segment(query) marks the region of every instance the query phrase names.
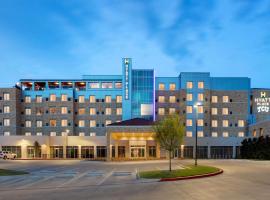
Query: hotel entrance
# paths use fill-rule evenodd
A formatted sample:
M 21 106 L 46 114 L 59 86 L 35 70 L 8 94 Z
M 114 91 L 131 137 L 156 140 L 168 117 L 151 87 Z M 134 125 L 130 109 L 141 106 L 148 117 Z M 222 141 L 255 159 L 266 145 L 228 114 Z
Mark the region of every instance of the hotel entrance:
M 130 149 L 130 158 L 133 159 L 141 159 L 145 158 L 145 151 L 146 147 L 144 146 L 131 146 Z

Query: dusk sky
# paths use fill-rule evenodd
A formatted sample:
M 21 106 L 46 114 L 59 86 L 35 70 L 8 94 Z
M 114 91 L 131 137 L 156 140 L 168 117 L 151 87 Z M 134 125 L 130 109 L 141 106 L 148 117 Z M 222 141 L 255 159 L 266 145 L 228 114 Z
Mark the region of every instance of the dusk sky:
M 133 68 L 152 68 L 156 69 L 157 76 L 178 76 L 180 72 L 191 71 L 210 72 L 212 76 L 242 76 L 252 78 L 252 87 L 270 87 L 270 0 L 188 0 L 176 1 L 170 0 L 152 1 L 144 0 L 140 1 L 92 0 L 79 1 L 65 0 L 60 1 L 38 0 L 2 0 L 0 4 L 0 66 L 1 72 L 0 87 L 13 86 L 20 78 L 80 78 L 84 74 L 121 74 L 121 57 L 133 57 Z

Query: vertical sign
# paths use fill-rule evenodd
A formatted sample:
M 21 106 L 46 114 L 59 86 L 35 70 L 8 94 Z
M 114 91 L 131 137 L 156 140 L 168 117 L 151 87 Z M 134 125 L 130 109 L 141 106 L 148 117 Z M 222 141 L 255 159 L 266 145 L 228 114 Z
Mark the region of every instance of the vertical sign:
M 128 100 L 129 98 L 129 60 L 125 58 L 124 62 L 125 66 L 125 84 L 124 82 L 125 90 L 125 99 Z
M 266 92 L 262 91 L 260 93 L 260 97 L 256 97 L 254 100 L 254 101 L 256 104 L 257 108 L 257 112 L 260 113 L 264 112 L 267 113 L 270 111 L 270 96 L 269 98 L 266 94 Z

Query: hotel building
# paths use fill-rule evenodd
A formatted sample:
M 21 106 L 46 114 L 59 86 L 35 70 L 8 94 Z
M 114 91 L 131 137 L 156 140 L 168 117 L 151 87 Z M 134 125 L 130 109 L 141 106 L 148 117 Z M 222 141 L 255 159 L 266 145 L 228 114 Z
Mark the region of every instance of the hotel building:
M 186 129 L 184 143 L 175 153 L 175 157 L 182 158 L 192 158 L 195 154 L 195 127 L 197 121 L 198 149 L 198 158 L 239 158 L 239 147 L 243 139 L 247 137 L 257 137 L 261 135 L 269 134 L 270 126 L 269 118 L 270 98 L 270 90 L 262 88 L 251 88 L 251 79 L 246 77 L 211 77 L 209 73 L 184 72 L 174 77 L 156 77 L 154 69 L 132 69 L 132 60 L 128 58 L 122 58 L 122 75 L 85 75 L 80 79 L 21 79 L 13 88 L 0 88 L 0 150 L 13 151 L 18 157 L 23 159 L 37 157 L 45 159 L 73 158 L 78 159 L 157 159 L 166 157 L 166 152 L 160 148 L 154 139 L 154 134 L 152 129 L 153 121 L 159 120 L 171 114 L 178 114 L 183 118 Z M 35 155 L 34 142 L 40 143 L 40 155 Z M 196 103 L 200 105 L 195 108 Z

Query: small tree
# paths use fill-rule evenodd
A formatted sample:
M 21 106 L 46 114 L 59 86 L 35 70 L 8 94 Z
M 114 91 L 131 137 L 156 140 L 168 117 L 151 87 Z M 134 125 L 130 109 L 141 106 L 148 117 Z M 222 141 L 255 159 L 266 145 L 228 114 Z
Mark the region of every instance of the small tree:
M 169 169 L 171 172 L 171 161 L 172 153 L 182 144 L 185 130 L 182 121 L 178 115 L 170 115 L 162 120 L 157 122 L 153 127 L 155 133 L 155 137 L 156 141 L 161 145 L 159 146 L 169 152 Z
M 36 140 L 34 143 L 34 152 L 35 156 L 33 157 L 37 158 L 37 157 L 40 153 L 40 145 Z

